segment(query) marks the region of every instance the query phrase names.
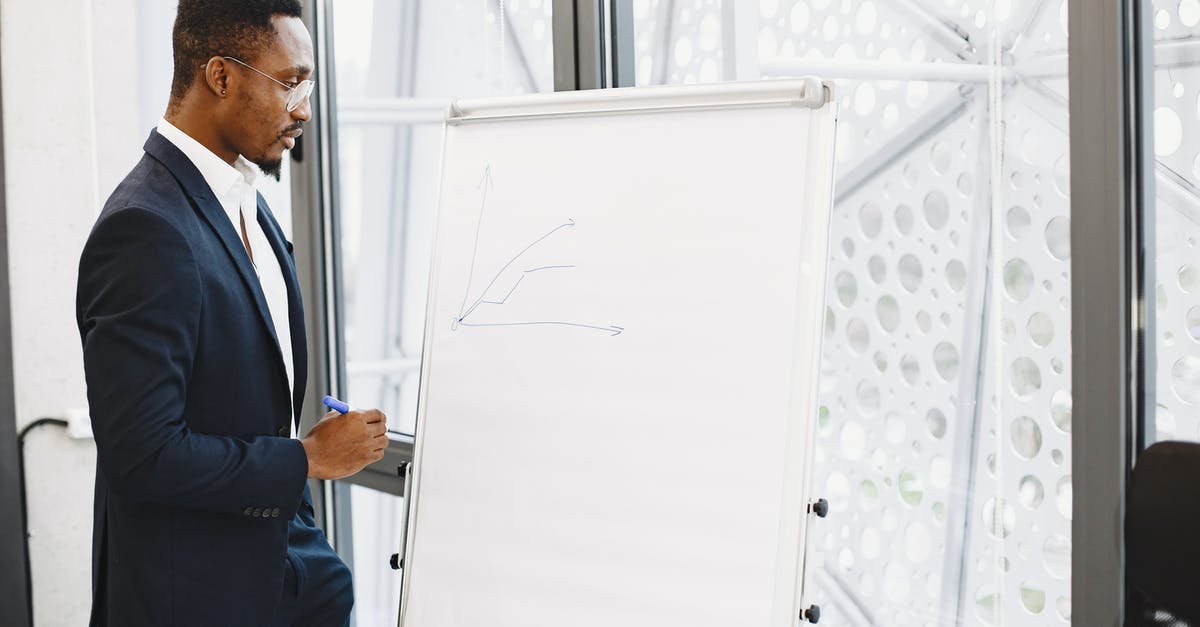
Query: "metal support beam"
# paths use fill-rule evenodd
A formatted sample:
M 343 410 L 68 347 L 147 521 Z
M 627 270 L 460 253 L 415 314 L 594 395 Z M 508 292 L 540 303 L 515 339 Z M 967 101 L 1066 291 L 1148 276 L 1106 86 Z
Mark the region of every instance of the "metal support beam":
M 831 59 L 809 59 L 805 58 L 768 56 L 761 59 L 761 72 L 768 76 L 819 76 L 825 80 L 844 79 L 941 82 L 958 84 L 985 83 L 989 82 L 995 69 L 989 64 L 962 62 L 885 62 L 873 60 L 863 60 L 847 61 Z M 1006 79 L 1010 76 L 1005 68 L 1002 73 Z
M 1200 65 L 1200 37 L 1191 37 L 1186 39 L 1162 41 L 1155 44 L 1153 64 L 1156 69 L 1183 67 L 1188 67 Z
M 0 591 L 0 616 L 6 617 L 6 623 L 19 627 L 30 627 L 32 623 L 31 583 L 28 576 L 28 559 L 25 530 L 23 524 L 22 478 L 20 473 L 15 401 L 10 303 L 3 127 L 3 107 L 0 101 L 0 511 L 4 512 L 0 517 Z
M 1151 267 L 1143 246 L 1154 244 L 1144 237 L 1144 216 L 1153 216 L 1152 194 L 1145 104 L 1154 92 L 1142 82 L 1153 80 L 1143 46 L 1150 46 L 1138 0 L 1069 0 L 1069 55 L 1071 196 L 1073 417 L 1072 438 L 1073 515 L 1072 520 L 1072 623 L 1116 627 L 1124 624 L 1126 594 L 1124 534 L 1125 497 L 1137 426 L 1145 411 L 1142 389 L 1155 383 L 1142 369 L 1154 360 L 1144 352 L 1148 302 L 1153 304 Z
M 632 0 L 554 0 L 553 11 L 554 67 L 555 91 L 562 91 L 634 86 L 635 77 Z
M 636 83 L 636 62 L 634 40 L 634 26 L 632 0 L 608 0 L 607 34 L 605 38 L 608 43 L 609 59 L 610 87 L 633 87 Z
M 1153 45 L 1153 68 L 1159 70 L 1179 68 L 1189 68 L 1200 65 L 1200 36 L 1184 39 L 1159 41 Z M 1014 66 L 1013 71 L 1025 78 L 1058 79 L 1067 77 L 1068 56 L 1061 52 L 1052 52 L 1031 57 Z M 1153 84 L 1146 84 L 1149 88 L 1153 89 Z
M 333 80 L 318 81 L 311 100 L 313 117 L 291 154 L 290 170 L 293 213 L 293 237 L 296 266 L 305 300 L 305 325 L 308 342 L 308 373 L 301 432 L 306 432 L 323 414 L 320 400 L 325 393 L 340 394 L 344 376 L 340 371 L 340 360 L 336 352 L 339 346 L 341 302 L 336 202 L 338 181 L 335 156 L 336 144 L 336 106 Z M 306 4 L 303 19 L 313 38 L 317 76 L 332 78 L 334 74 L 332 30 L 328 22 L 332 0 Z M 332 482 L 313 481 L 310 486 L 318 519 L 336 548 L 340 549 L 334 515 Z
M 577 44 L 575 0 L 554 0 L 552 12 L 553 63 L 554 85 L 555 91 L 569 91 L 577 89 L 580 81 L 579 53 Z M 593 75 L 598 73 L 595 67 L 590 67 L 586 70 Z
M 926 143 L 935 135 L 966 115 L 975 100 L 973 88 L 965 87 L 933 106 L 880 147 L 838 177 L 835 187 L 835 206 L 839 205 L 858 192 L 882 173 L 893 167 L 909 154 Z
M 1136 344 L 1130 365 L 1135 371 L 1130 450 L 1130 471 L 1146 447 L 1155 440 L 1157 363 L 1156 339 L 1157 263 L 1156 230 L 1158 163 L 1154 150 L 1152 118 L 1155 104 L 1157 55 L 1162 50 L 1155 45 L 1150 3 L 1131 0 L 1126 8 L 1131 24 L 1126 30 L 1129 37 L 1130 50 L 1128 60 L 1131 78 L 1131 90 L 1127 94 L 1131 101 L 1131 115 L 1127 139 L 1131 154 L 1131 215 L 1130 254 L 1134 257 L 1135 271 L 1133 275 L 1135 296 L 1131 312 L 1135 317 L 1133 331 Z
M 924 36 L 938 43 L 964 61 L 973 62 L 978 60 L 978 52 L 967 31 L 957 24 L 949 20 L 927 7 L 924 0 L 894 0 L 894 6 L 903 9 L 913 18 L 913 22 L 922 32 Z

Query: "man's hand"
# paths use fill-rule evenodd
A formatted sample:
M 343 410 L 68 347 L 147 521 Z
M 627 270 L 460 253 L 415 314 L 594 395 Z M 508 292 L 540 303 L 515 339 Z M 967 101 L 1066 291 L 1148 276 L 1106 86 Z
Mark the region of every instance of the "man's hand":
M 382 458 L 388 443 L 386 435 L 386 416 L 378 410 L 352 411 L 345 414 L 330 411 L 313 427 L 302 441 L 309 463 L 308 477 L 326 480 L 337 479 L 357 473 L 367 465 Z

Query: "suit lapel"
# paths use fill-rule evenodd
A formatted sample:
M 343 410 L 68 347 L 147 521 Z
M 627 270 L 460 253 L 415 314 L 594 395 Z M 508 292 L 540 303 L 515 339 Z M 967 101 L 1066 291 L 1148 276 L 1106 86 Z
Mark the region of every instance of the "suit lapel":
M 306 339 L 302 299 L 297 275 L 291 253 L 287 248 L 286 239 L 260 193 L 258 199 L 258 221 L 270 243 L 276 259 L 282 271 L 287 291 L 289 305 L 288 310 L 294 368 L 293 372 L 294 382 L 293 398 L 294 420 L 298 428 L 306 385 L 307 366 Z
M 143 149 L 170 170 L 191 200 L 194 207 L 221 241 L 230 261 L 235 267 L 254 303 L 264 330 L 274 344 L 281 374 L 286 387 L 286 372 L 283 368 L 283 358 L 274 326 L 258 277 L 246 253 L 244 244 L 210 187 L 194 164 L 174 144 L 153 130 Z M 289 283 L 289 300 L 291 296 L 292 287 Z

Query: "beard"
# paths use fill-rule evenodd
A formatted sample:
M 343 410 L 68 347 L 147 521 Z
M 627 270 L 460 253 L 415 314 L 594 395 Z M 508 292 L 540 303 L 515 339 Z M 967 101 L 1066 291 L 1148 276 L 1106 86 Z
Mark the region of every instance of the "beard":
M 278 182 L 281 178 L 282 162 L 282 156 L 278 159 L 269 159 L 263 158 L 254 162 L 264 174 L 273 178 Z M 286 128 L 278 134 L 277 141 L 281 141 L 285 135 L 291 132 L 302 128 L 301 123 L 296 123 Z M 285 150 L 284 154 L 288 153 Z
M 282 158 L 269 160 L 263 159 L 253 161 L 264 174 L 279 182 L 281 178 L 282 166 Z

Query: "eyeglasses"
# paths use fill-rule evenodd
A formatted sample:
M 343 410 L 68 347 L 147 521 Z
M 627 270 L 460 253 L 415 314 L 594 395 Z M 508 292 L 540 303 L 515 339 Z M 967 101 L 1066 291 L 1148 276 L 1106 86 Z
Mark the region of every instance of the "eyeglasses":
M 311 94 L 315 85 L 315 81 L 311 80 L 304 80 L 298 83 L 293 84 L 289 84 L 279 80 L 239 59 L 229 56 L 224 56 L 221 58 L 233 61 L 251 70 L 276 83 L 289 91 L 289 96 L 285 106 L 288 113 L 295 111 Z M 201 67 L 207 67 L 207 63 L 205 65 Z

